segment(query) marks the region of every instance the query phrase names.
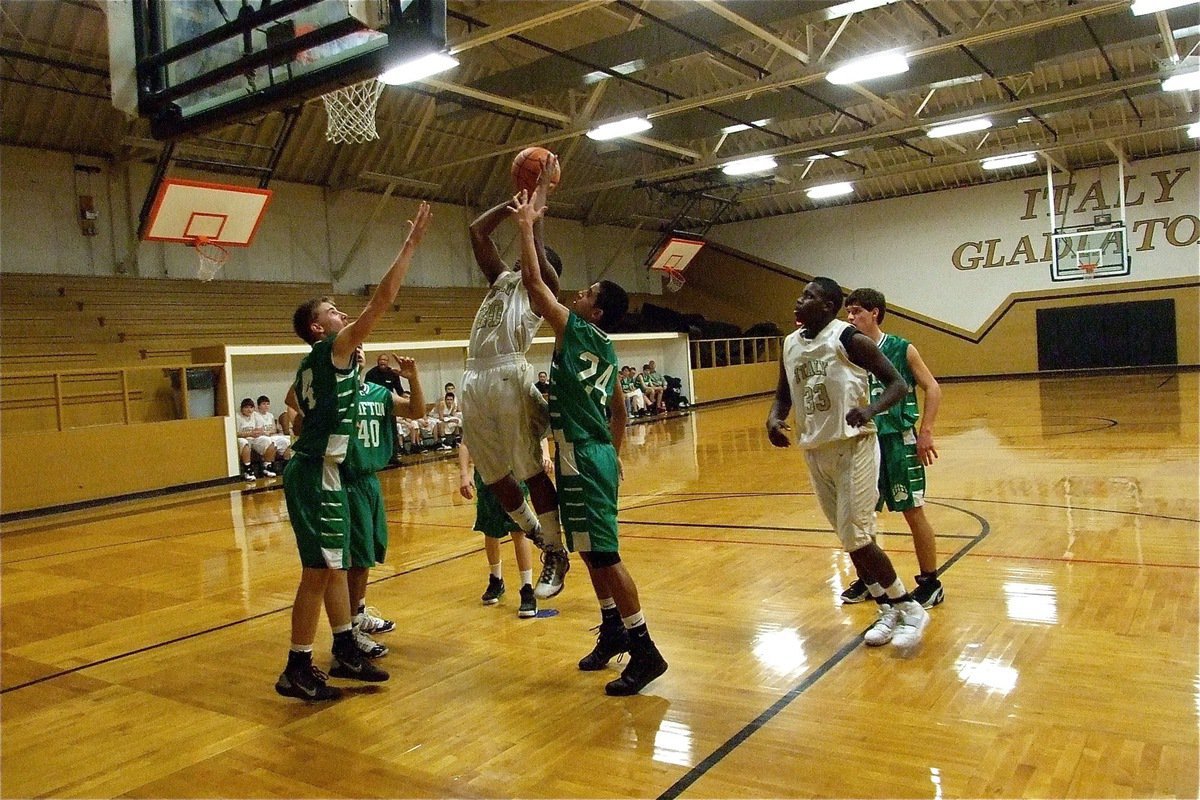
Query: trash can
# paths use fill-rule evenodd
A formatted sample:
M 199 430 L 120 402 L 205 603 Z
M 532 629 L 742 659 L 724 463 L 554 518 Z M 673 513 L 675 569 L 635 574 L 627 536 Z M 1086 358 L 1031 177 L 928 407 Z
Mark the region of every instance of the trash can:
M 188 418 L 215 417 L 215 374 L 212 368 L 186 368 L 186 385 L 189 413 Z

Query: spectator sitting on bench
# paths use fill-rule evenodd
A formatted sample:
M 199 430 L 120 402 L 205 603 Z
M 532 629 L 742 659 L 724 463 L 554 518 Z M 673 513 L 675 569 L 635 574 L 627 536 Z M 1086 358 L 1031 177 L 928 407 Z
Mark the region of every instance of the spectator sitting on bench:
M 239 414 L 235 421 L 235 426 L 240 459 L 242 466 L 242 477 L 247 481 L 254 482 L 257 478 L 251 463 L 252 451 L 257 452 L 262 458 L 262 477 L 273 478 L 277 476 L 271 468 L 276 452 L 275 443 L 264 434 L 255 411 L 255 402 L 250 398 L 245 398 L 241 401 Z
M 653 381 L 651 367 L 649 363 L 643 365 L 642 371 L 636 377 L 636 384 L 645 397 L 650 413 L 665 411 L 662 401 L 663 386 L 656 386 Z
M 290 457 L 290 437 L 283 431 L 281 426 L 271 411 L 271 402 L 269 396 L 262 395 L 257 398 L 257 408 L 256 415 L 264 436 L 270 438 L 275 447 L 276 459 L 285 460 Z
M 462 415 L 461 408 L 453 391 L 447 391 L 443 398 L 435 404 L 429 416 L 437 421 L 437 434 L 440 442 L 438 450 L 452 450 L 452 442 L 456 440 L 460 434 L 462 422 Z
M 619 373 L 621 389 L 624 395 L 627 411 L 630 417 L 639 417 L 646 413 L 647 403 L 645 396 L 636 383 L 637 371 L 631 366 L 623 366 Z

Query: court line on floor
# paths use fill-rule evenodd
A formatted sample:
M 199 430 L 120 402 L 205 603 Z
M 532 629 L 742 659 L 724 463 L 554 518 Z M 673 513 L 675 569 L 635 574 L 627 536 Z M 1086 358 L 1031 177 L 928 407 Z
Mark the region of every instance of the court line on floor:
M 774 703 L 735 733 L 660 794 L 656 800 L 674 800 L 798 698 L 809 688 L 840 664 L 863 643 L 863 636 L 869 626 L 845 644 Z M 966 509 L 952 507 L 976 519 L 981 525 L 981 532 L 945 561 L 938 571 L 939 575 L 943 574 L 987 537 L 992 529 L 987 519 Z
M 282 607 L 266 611 L 138 648 L 59 671 L 18 684 L 0 689 L 1 695 L 95 667 L 192 639 L 266 617 L 288 611 L 292 608 L 293 603 Z M 464 552 L 454 554 L 369 581 L 370 586 L 425 569 L 437 566 L 480 553 L 485 549 L 481 546 Z

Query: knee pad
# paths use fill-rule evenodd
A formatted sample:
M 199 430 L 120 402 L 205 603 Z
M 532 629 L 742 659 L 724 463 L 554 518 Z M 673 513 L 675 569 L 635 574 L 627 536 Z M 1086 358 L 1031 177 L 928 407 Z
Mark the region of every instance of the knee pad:
M 614 552 L 602 552 L 589 551 L 580 553 L 580 557 L 588 567 L 595 568 L 603 568 L 615 566 L 621 561 L 620 553 Z

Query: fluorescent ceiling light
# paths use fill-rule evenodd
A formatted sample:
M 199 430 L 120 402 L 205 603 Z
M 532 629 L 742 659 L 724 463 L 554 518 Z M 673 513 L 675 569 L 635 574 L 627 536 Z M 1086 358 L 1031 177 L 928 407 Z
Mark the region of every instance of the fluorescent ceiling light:
M 458 66 L 458 60 L 444 53 L 431 53 L 387 69 L 379 78 L 381 82 L 391 85 L 400 85 L 415 82 Z
M 815 161 L 829 158 L 830 156 L 824 153 L 817 153 L 807 157 L 807 161 Z M 848 154 L 849 150 L 838 150 L 832 152 L 832 156 L 839 157 Z
M 931 138 L 942 138 L 963 133 L 979 131 L 988 129 L 993 125 L 988 118 L 975 118 L 936 126 L 928 130 L 926 135 Z
M 1200 138 L 1200 122 L 1197 122 L 1190 125 L 1186 130 L 1187 135 L 1192 138 Z
M 1195 2 L 1195 0 L 1135 0 L 1130 7 L 1131 12 L 1135 15 L 1145 15 L 1178 7 Z
M 738 160 L 727 164 L 722 167 L 722 171 L 727 175 L 734 176 L 773 170 L 778 164 L 772 156 L 757 156 Z
M 1200 34 L 1200 24 L 1172 30 L 1172 36 L 1176 39 L 1183 38 Z
M 1162 89 L 1165 91 L 1179 91 L 1196 90 L 1200 89 L 1200 70 L 1176 74 L 1166 79 L 1162 83 Z
M 848 0 L 850 1 L 829 7 L 825 12 L 825 19 L 830 20 L 837 19 L 855 13 L 890 4 L 898 0 Z
M 599 141 L 604 141 L 622 137 L 648 130 L 653 126 L 648 120 L 638 117 L 629 118 L 601 125 L 587 133 L 588 138 Z
M 993 170 L 1029 164 L 1036 162 L 1037 158 L 1035 153 L 1031 152 L 1024 152 L 985 159 L 981 163 L 981 167 L 986 170 Z
M 903 73 L 910 69 L 905 55 L 897 52 L 887 52 L 875 54 L 847 62 L 827 74 L 826 81 L 840 85 L 861 82 L 881 77 Z
M 807 196 L 811 199 L 820 199 L 844 195 L 853 192 L 853 187 L 851 183 L 847 182 L 839 182 L 809 188 L 806 192 Z
M 728 134 L 749 130 L 754 126 L 765 126 L 773 120 L 770 118 L 766 118 L 757 120 L 750 124 L 737 124 L 728 126 L 721 129 L 721 133 Z
M 592 84 L 611 77 L 611 73 L 615 73 L 619 75 L 627 75 L 644 69 L 646 66 L 644 59 L 636 59 L 612 66 L 608 71 L 599 70 L 588 73 L 582 79 L 585 84 Z

